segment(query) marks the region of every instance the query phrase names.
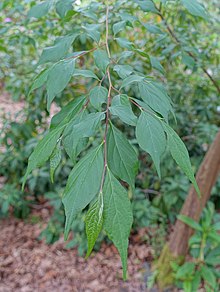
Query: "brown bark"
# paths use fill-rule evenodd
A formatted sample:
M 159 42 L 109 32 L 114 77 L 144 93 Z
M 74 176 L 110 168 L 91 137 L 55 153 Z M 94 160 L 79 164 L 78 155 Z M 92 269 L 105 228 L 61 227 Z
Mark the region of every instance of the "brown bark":
M 212 188 L 214 185 L 218 176 L 220 169 L 220 131 L 219 131 L 205 156 L 197 174 L 196 179 L 201 192 L 201 196 L 200 198 L 192 186 L 190 190 L 180 213 L 181 214 L 189 217 L 196 221 L 199 221 L 202 211 L 210 197 Z M 193 233 L 192 229 L 181 221 L 177 220 L 172 234 L 169 241 L 164 248 L 159 259 L 158 263 L 156 267 L 158 274 L 157 279 L 158 285 L 161 290 L 165 287 L 172 284 L 173 279 L 171 278 L 172 273 L 171 262 L 175 260 L 178 264 L 183 260 L 186 255 L 188 251 L 188 243 L 189 239 Z

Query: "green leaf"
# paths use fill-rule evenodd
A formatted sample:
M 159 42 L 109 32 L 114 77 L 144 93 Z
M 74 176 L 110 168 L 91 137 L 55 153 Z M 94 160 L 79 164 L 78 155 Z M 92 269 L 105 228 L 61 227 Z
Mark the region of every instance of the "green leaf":
M 88 24 L 82 27 L 85 29 L 85 30 L 88 36 L 91 37 L 97 44 L 100 40 L 100 25 L 98 24 Z
M 67 54 L 72 44 L 75 40 L 78 35 L 76 32 L 75 34 L 69 35 L 64 37 L 58 38 L 53 46 L 45 48 L 42 53 L 40 57 L 40 59 L 38 63 L 39 65 L 42 64 L 49 62 L 56 62 L 62 60 Z
M 155 34 L 163 34 L 163 33 L 159 27 L 158 26 L 147 23 L 142 23 L 143 25 L 150 33 Z
M 99 80 L 99 79 L 96 74 L 89 70 L 85 70 L 75 69 L 73 73 L 73 76 L 82 76 L 88 78 L 93 78 L 97 80 Z
M 201 269 L 201 274 L 203 279 L 213 288 L 217 287 L 216 286 L 216 279 L 215 275 L 211 269 L 206 266 L 202 266 Z
M 85 96 L 83 96 L 75 99 L 70 102 L 65 106 L 55 115 L 53 117 L 51 121 L 50 129 L 52 129 L 59 125 L 68 123 L 82 108 L 85 101 Z
M 98 198 L 95 202 L 89 209 L 86 215 L 85 221 L 86 225 L 86 231 L 88 244 L 88 248 L 86 256 L 86 259 L 90 255 L 92 251 L 96 241 L 102 229 L 103 223 L 103 205 L 104 207 L 103 199 L 103 195 L 101 192 L 98 196 Z
M 145 112 L 142 112 L 138 120 L 136 130 L 136 135 L 138 143 L 143 150 L 149 153 L 152 158 L 156 168 L 159 177 L 161 177 L 160 166 L 160 162 L 161 156 L 164 152 L 166 148 L 166 139 L 163 127 L 161 123 L 157 118 L 152 116 L 152 115 Z
M 192 15 L 201 17 L 207 20 L 208 18 L 207 12 L 206 11 L 203 5 L 201 4 L 196 0 L 181 0 L 182 5 L 189 11 Z
M 105 118 L 105 114 L 101 112 L 97 112 L 99 113 L 92 113 L 84 117 L 83 112 L 78 118 L 73 120 L 66 128 L 63 134 L 64 139 L 63 140 L 64 147 L 67 153 L 72 160 L 73 161 L 75 160 L 75 156 L 79 154 L 76 148 L 77 148 L 80 139 L 93 136 L 95 132 L 101 121 Z
M 165 72 L 164 68 L 163 67 L 159 61 L 156 57 L 150 56 L 150 59 L 152 67 L 157 70 L 161 73 L 164 74 Z
M 133 43 L 128 40 L 124 38 L 115 38 L 115 39 L 120 47 L 130 49 L 132 49 L 133 45 Z
M 66 1 L 61 0 L 57 2 L 56 5 L 56 11 L 59 15 L 62 18 L 66 16 L 67 12 L 73 9 L 73 6 L 72 5 L 74 1 L 72 0 L 64 0 Z
M 51 6 L 50 1 L 44 1 L 46 2 L 41 2 L 41 3 L 34 6 L 29 10 L 28 15 L 29 18 L 33 17 L 36 18 L 40 18 L 44 16 L 48 13 Z
M 74 220 L 75 216 L 89 204 L 97 194 L 100 188 L 102 175 L 104 166 L 103 153 L 103 146 L 98 146 L 83 157 L 76 165 L 71 172 L 69 176 L 62 200 L 64 207 L 66 216 L 65 233 L 64 235 L 66 240 L 71 227 Z
M 114 35 L 117 35 L 120 31 L 124 30 L 124 29 L 126 26 L 126 21 L 121 21 L 119 22 L 114 24 L 113 27 L 113 31 Z
M 101 86 L 96 86 L 90 91 L 89 95 L 90 101 L 93 107 L 99 110 L 101 109 L 101 105 L 104 103 L 107 103 L 108 94 L 108 90 L 105 87 Z
M 49 112 L 50 106 L 55 96 L 63 91 L 69 82 L 71 78 L 74 71 L 75 61 L 73 60 L 66 60 L 68 61 L 63 61 L 56 64 L 52 67 L 48 75 L 47 83 L 46 85 L 48 97 L 47 102 L 47 108 Z
M 195 268 L 195 263 L 191 262 L 187 262 L 183 264 L 178 270 L 176 274 L 176 278 L 179 279 L 183 279 L 181 280 L 187 279 L 192 275 L 194 274 Z
M 54 183 L 54 174 L 61 161 L 62 156 L 61 153 L 62 155 L 61 149 L 59 144 L 57 144 L 50 157 L 50 174 L 51 182 Z
M 94 53 L 94 58 L 96 66 L 104 73 L 106 72 L 107 67 L 110 63 L 110 60 L 108 56 L 106 51 L 102 50 L 96 50 Z
M 133 83 L 138 82 L 138 83 L 144 80 L 145 78 L 145 77 L 137 75 L 132 75 L 130 76 L 129 76 L 123 80 L 122 84 L 120 88 L 121 89 Z
M 199 287 L 201 283 L 201 276 L 200 271 L 196 271 L 192 281 L 192 291 L 199 291 Z
M 112 115 L 116 115 L 118 117 L 125 123 L 132 126 L 136 126 L 137 121 L 137 117 L 133 113 L 131 105 L 129 101 L 129 97 L 127 95 L 121 94 L 123 95 L 118 95 L 113 98 L 111 106 L 109 109 Z
M 119 130 L 111 124 L 110 128 L 108 132 L 107 141 L 107 155 L 108 165 L 112 173 L 117 177 L 126 182 L 131 186 L 134 187 L 134 181 L 137 174 L 138 168 L 138 160 L 137 155 L 134 149 L 129 142 Z
M 170 151 L 173 158 L 182 170 L 193 184 L 196 191 L 200 196 L 200 191 L 194 176 L 188 152 L 184 144 L 180 138 L 177 134 L 171 127 L 164 123 L 163 122 L 164 127 L 164 131 L 165 130 L 167 134 L 168 146 Z
M 200 226 L 198 222 L 195 221 L 191 218 L 181 214 L 176 217 L 181 221 L 183 222 L 192 228 L 198 231 L 202 231 L 203 230 L 201 226 Z
M 43 70 L 39 75 L 38 73 L 38 75 L 35 79 L 29 91 L 28 95 L 30 95 L 31 92 L 36 89 L 42 86 L 46 83 L 50 69 L 51 68 Z
M 160 114 L 164 117 L 167 122 L 168 119 L 168 115 L 170 111 L 173 112 L 170 99 L 166 92 L 165 88 L 161 85 L 160 85 L 155 82 L 147 82 L 149 83 L 143 82 L 139 82 L 141 83 L 138 83 L 140 94 L 141 97 L 143 101 L 147 103 L 154 111 L 159 113 Z
M 114 71 L 116 71 L 118 75 L 121 79 L 124 79 L 133 73 L 133 68 L 129 65 L 115 65 L 114 67 Z
M 131 205 L 126 191 L 121 185 L 110 171 L 108 168 L 107 171 L 103 192 L 104 198 L 104 229 L 109 237 L 113 242 L 120 254 L 121 259 L 123 268 L 123 278 L 126 279 L 127 267 L 127 259 L 128 239 L 133 221 Z
M 52 130 L 44 136 L 44 137 L 37 145 L 33 152 L 29 158 L 28 162 L 28 166 L 23 180 L 22 189 L 23 190 L 27 179 L 29 174 L 36 168 L 41 166 L 48 160 L 52 153 L 55 147 L 60 136 L 64 129 L 64 126 L 60 127 L 58 127 Z
M 150 12 L 154 13 L 159 14 L 159 12 L 156 8 L 156 6 L 155 6 L 153 1 L 151 0 L 134 0 L 134 2 L 136 2 L 141 8 L 144 12 Z

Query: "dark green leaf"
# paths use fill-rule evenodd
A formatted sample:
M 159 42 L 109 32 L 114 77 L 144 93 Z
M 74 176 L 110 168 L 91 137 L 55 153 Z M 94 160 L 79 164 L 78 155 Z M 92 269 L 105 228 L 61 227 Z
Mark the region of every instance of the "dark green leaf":
M 201 274 L 203 279 L 213 288 L 217 287 L 216 286 L 216 279 L 215 275 L 211 269 L 206 266 L 202 266 L 201 269 Z
M 115 65 L 114 67 L 114 71 L 116 71 L 120 78 L 124 79 L 133 73 L 133 68 L 129 65 Z
M 97 109 L 100 110 L 103 103 L 107 103 L 108 94 L 108 90 L 105 87 L 101 86 L 96 86 L 90 91 L 89 96 L 91 104 Z
M 138 83 L 144 80 L 145 78 L 145 77 L 137 75 L 132 75 L 130 76 L 129 76 L 123 80 L 122 84 L 120 89 L 121 89 L 133 83 L 138 82 Z
M 82 76 L 88 78 L 93 78 L 99 80 L 99 79 L 96 75 L 96 74 L 89 70 L 83 70 L 75 69 L 73 73 L 73 76 Z
M 94 57 L 96 66 L 104 73 L 106 73 L 107 66 L 110 64 L 110 60 L 108 56 L 106 51 L 102 50 L 96 50 L 94 53 Z

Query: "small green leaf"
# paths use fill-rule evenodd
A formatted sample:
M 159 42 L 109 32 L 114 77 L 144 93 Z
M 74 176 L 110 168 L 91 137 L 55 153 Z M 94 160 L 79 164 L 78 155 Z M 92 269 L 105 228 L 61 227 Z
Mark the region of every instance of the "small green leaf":
M 136 130 L 136 135 L 138 143 L 143 150 L 150 154 L 152 158 L 158 173 L 159 177 L 161 177 L 160 166 L 160 162 L 161 156 L 164 152 L 166 148 L 166 139 L 163 127 L 161 123 L 157 118 L 152 116 L 152 115 L 145 112 L 142 112 L 138 120 Z
M 124 79 L 133 73 L 133 68 L 129 65 L 115 65 L 114 67 L 114 71 L 116 71 L 120 78 L 123 79 Z
M 94 53 L 94 57 L 96 66 L 104 73 L 106 72 L 107 67 L 110 63 L 110 60 L 108 56 L 106 51 L 102 50 L 96 50 Z
M 159 61 L 156 57 L 150 56 L 150 59 L 152 67 L 157 70 L 161 73 L 164 74 L 165 72 L 164 68 L 163 67 Z
M 90 91 L 89 96 L 91 104 L 97 109 L 100 110 L 103 103 L 107 103 L 108 94 L 108 90 L 105 87 L 101 86 L 96 86 Z
M 211 285 L 212 288 L 215 288 L 216 286 L 216 278 L 214 273 L 211 269 L 206 266 L 202 266 L 201 269 L 201 274 L 203 279 L 210 285 Z
M 153 1 L 151 0 L 134 0 L 141 8 L 144 12 L 150 12 L 154 13 L 159 14 L 159 11 L 157 10 L 155 5 Z
M 108 132 L 107 143 L 107 155 L 108 165 L 113 174 L 118 177 L 122 180 L 126 181 L 129 185 L 133 187 L 134 185 L 135 176 L 137 175 L 138 167 L 138 160 L 137 155 L 134 149 L 129 142 L 119 130 L 111 124 L 111 126 Z
M 69 176 L 62 200 L 64 206 L 66 218 L 65 231 L 65 240 L 67 239 L 68 235 L 75 217 L 75 216 L 89 204 L 97 194 L 100 188 L 102 175 L 104 166 L 103 151 L 103 146 L 98 146 L 83 157 L 76 165 L 71 172 Z
M 98 196 L 98 198 L 95 202 L 89 209 L 86 215 L 85 221 L 86 225 L 86 231 L 88 244 L 88 248 L 86 256 L 86 259 L 90 255 L 97 239 L 102 229 L 103 223 L 103 206 L 104 208 L 103 199 L 103 195 L 101 192 Z
M 138 82 L 136 83 L 142 82 L 145 78 L 145 77 L 137 75 L 132 75 L 130 76 L 129 76 L 123 80 L 122 84 L 120 88 L 121 89 L 133 83 Z
M 47 80 L 50 69 L 51 68 L 43 70 L 39 75 L 38 73 L 38 75 L 35 79 L 29 91 L 28 95 L 30 95 L 31 92 L 36 89 L 39 88 L 45 84 Z
M 117 35 L 120 31 L 124 30 L 124 29 L 126 26 L 126 21 L 121 21 L 119 22 L 114 24 L 113 27 L 113 31 L 114 35 Z
M 169 149 L 173 158 L 182 170 L 193 184 L 195 189 L 198 194 L 199 195 L 200 195 L 200 191 L 194 176 L 188 152 L 184 144 L 180 138 L 174 130 L 169 126 L 165 123 L 163 123 L 164 127 L 164 131 L 165 130 L 167 134 L 168 144 Z
M 48 75 L 47 83 L 46 85 L 48 97 L 47 102 L 47 108 L 49 112 L 50 106 L 55 96 L 63 91 L 69 82 L 71 78 L 74 71 L 75 61 L 73 60 L 69 60 L 67 61 L 63 61 L 56 64 L 52 67 Z
M 54 174 L 61 161 L 62 156 L 61 153 L 62 155 L 61 149 L 59 144 L 57 144 L 50 157 L 50 174 L 51 182 L 54 183 Z
M 182 5 L 189 11 L 192 15 L 201 17 L 207 20 L 208 18 L 207 12 L 206 11 L 203 5 L 201 4 L 196 0 L 181 0 Z
M 99 80 L 99 79 L 96 74 L 89 70 L 85 70 L 75 69 L 73 73 L 73 76 L 82 76 L 88 78 L 93 78 L 97 80 Z
M 46 2 L 41 2 L 41 3 L 34 6 L 29 10 L 28 15 L 29 18 L 33 17 L 36 18 L 40 18 L 44 16 L 48 13 L 51 6 L 50 1 L 44 1 Z
M 126 191 L 121 185 L 110 171 L 108 168 L 107 171 L 103 192 L 104 198 L 104 229 L 109 237 L 113 242 L 120 254 L 123 268 L 123 278 L 126 279 L 127 267 L 127 258 L 128 240 L 133 220 L 132 215 L 131 203 L 128 198 L 128 195 Z
M 180 215 L 179 214 L 177 218 L 179 218 L 177 219 L 183 222 L 192 228 L 198 231 L 201 231 L 201 233 L 203 229 L 202 228 L 198 223 L 198 222 L 195 221 L 191 218 L 181 214 Z
M 194 274 L 195 268 L 195 263 L 191 262 L 187 262 L 183 264 L 178 270 L 176 274 L 176 278 L 179 279 L 183 279 L 181 280 L 187 279 Z
M 97 44 L 100 40 L 100 25 L 98 24 L 86 24 L 88 25 L 84 26 L 83 27 L 90 38 L 91 37 Z
M 128 40 L 124 38 L 115 38 L 115 39 L 120 47 L 129 49 L 133 49 L 132 48 L 134 44 Z
M 64 0 L 59 0 L 56 4 L 56 11 L 59 15 L 62 18 L 66 16 L 67 12 L 73 9 L 73 6 L 72 5 L 74 1 L 72 0 L 68 0 L 62 1 Z

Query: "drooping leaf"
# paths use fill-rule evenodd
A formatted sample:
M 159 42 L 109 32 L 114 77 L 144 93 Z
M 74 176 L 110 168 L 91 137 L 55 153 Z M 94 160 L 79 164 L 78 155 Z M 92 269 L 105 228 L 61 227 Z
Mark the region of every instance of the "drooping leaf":
M 200 226 L 198 222 L 195 221 L 191 218 L 181 214 L 176 217 L 181 221 L 183 222 L 192 228 L 198 231 L 202 231 L 202 227 Z
M 200 191 L 194 176 L 188 152 L 184 144 L 180 138 L 177 134 L 171 127 L 164 123 L 163 122 L 164 127 L 164 131 L 165 130 L 167 134 L 168 146 L 172 156 L 176 162 L 189 179 L 193 184 L 198 194 L 200 194 Z
M 159 61 L 156 57 L 150 56 L 150 59 L 152 67 L 157 70 L 161 73 L 164 74 L 165 71 L 163 67 Z
M 104 205 L 103 200 L 103 195 L 101 192 L 98 196 L 97 200 L 95 202 L 89 209 L 86 215 L 85 221 L 86 225 L 86 231 L 88 244 L 88 248 L 86 256 L 87 257 L 90 255 L 97 239 L 101 230 L 102 230 L 103 222 L 103 209 Z
M 143 25 L 150 33 L 155 34 L 164 34 L 158 26 L 152 24 L 146 23 L 142 23 Z
M 131 205 L 126 191 L 110 171 L 108 168 L 107 171 L 103 192 L 104 200 L 104 229 L 109 237 L 117 248 L 120 254 L 121 259 L 123 268 L 123 278 L 126 279 L 127 267 L 127 259 L 128 239 L 133 221 Z
M 29 91 L 29 96 L 31 92 L 36 89 L 39 88 L 45 84 L 47 80 L 50 69 L 51 68 L 43 70 L 39 75 L 38 73 L 38 75 L 35 79 Z
M 69 82 L 72 76 L 74 70 L 75 62 L 74 60 L 66 60 L 68 61 L 63 61 L 56 64 L 52 67 L 48 75 L 47 83 L 46 85 L 48 97 L 47 102 L 47 108 L 49 112 L 50 106 L 55 96 L 63 91 Z
M 165 119 L 167 122 L 169 112 L 173 112 L 170 99 L 166 92 L 165 88 L 158 84 L 154 82 L 147 82 L 149 83 L 144 82 L 140 82 L 138 83 L 141 99 L 145 102 L 156 112 L 157 112 L 162 115 Z
M 50 176 L 52 184 L 54 181 L 54 174 L 56 170 L 60 163 L 62 157 L 61 153 L 62 155 L 61 149 L 59 143 L 58 143 L 54 149 L 50 157 Z
M 133 113 L 131 105 L 129 101 L 129 97 L 127 95 L 121 94 L 123 95 L 118 95 L 113 98 L 111 106 L 109 109 L 112 115 L 115 115 L 120 118 L 123 122 L 129 124 L 127 125 L 135 126 L 137 122 L 137 118 Z
M 82 76 L 88 78 L 93 78 L 97 80 L 99 79 L 95 73 L 90 70 L 85 70 L 75 69 L 73 73 L 73 76 Z
M 97 44 L 100 40 L 100 25 L 98 24 L 88 24 L 82 27 L 85 29 L 85 30 L 88 36 L 91 37 Z
M 120 88 L 121 89 L 131 84 L 136 82 L 138 83 L 144 80 L 145 78 L 145 77 L 137 75 L 131 75 L 129 76 L 123 80 L 122 84 Z
M 114 35 L 117 35 L 120 31 L 124 30 L 124 29 L 126 26 L 126 21 L 122 21 L 115 23 L 113 26 L 113 31 Z
M 201 273 L 202 277 L 212 288 L 216 288 L 216 277 L 213 271 L 208 267 L 203 265 L 201 268 Z
M 115 65 L 114 67 L 114 71 L 116 71 L 120 78 L 123 79 L 124 79 L 133 73 L 133 68 L 129 65 Z
M 151 0 L 134 0 L 140 7 L 144 12 L 150 12 L 154 13 L 159 14 L 159 12 L 156 8 L 156 6 L 155 6 L 153 1 Z
M 65 36 L 58 39 L 53 46 L 49 47 L 46 47 L 43 51 L 40 57 L 38 64 L 42 64 L 50 62 L 56 62 L 62 60 L 67 54 L 70 48 L 70 47 L 78 35 L 77 33 L 74 34 Z
M 149 153 L 152 158 L 156 168 L 159 177 L 161 177 L 160 166 L 160 162 L 161 156 L 164 152 L 166 147 L 166 139 L 163 127 L 160 121 L 155 117 L 145 112 L 142 112 L 138 120 L 136 130 L 136 135 L 138 143 L 142 149 Z
M 82 96 L 75 99 L 70 102 L 65 106 L 55 115 L 53 117 L 51 121 L 50 129 L 52 129 L 61 124 L 64 124 L 69 122 L 82 108 L 85 101 L 85 96 Z
M 59 15 L 62 18 L 66 16 L 67 12 L 73 9 L 73 6 L 72 5 L 74 1 L 72 0 L 68 0 L 62 1 L 64 0 L 59 0 L 58 2 L 57 0 L 56 7 L 56 11 Z
M 52 153 L 63 130 L 65 126 L 64 125 L 60 127 L 57 127 L 49 132 L 44 137 L 37 145 L 33 152 L 29 158 L 28 162 L 28 166 L 23 180 L 22 189 L 24 189 L 25 184 L 29 174 L 36 168 L 41 166 L 48 160 Z
M 119 130 L 111 124 L 110 128 L 108 132 L 107 143 L 107 155 L 108 165 L 111 171 L 114 175 L 122 180 L 127 182 L 130 186 L 134 187 L 134 181 L 137 174 L 138 168 L 138 160 L 137 155 L 134 149 L 129 142 Z
M 76 215 L 88 205 L 98 193 L 100 188 L 101 183 L 101 179 L 104 166 L 103 153 L 103 146 L 98 146 L 83 157 L 76 165 L 71 172 L 69 176 L 62 200 L 64 206 L 66 218 L 65 229 L 65 239 L 67 239 L 70 230 L 73 222 Z
M 46 15 L 48 12 L 51 6 L 51 5 L 50 1 L 46 1 L 42 2 L 34 6 L 29 10 L 28 15 L 29 18 L 33 17 L 36 18 L 40 18 Z
M 115 38 L 115 39 L 120 47 L 128 49 L 132 49 L 132 48 L 134 44 L 128 40 L 124 38 Z
M 94 58 L 96 66 L 104 73 L 106 72 L 107 67 L 110 63 L 110 60 L 108 56 L 106 51 L 102 50 L 99 49 L 94 52 Z
M 108 90 L 105 87 L 101 86 L 96 86 L 90 91 L 89 96 L 91 104 L 97 109 L 100 110 L 103 103 L 107 103 L 108 94 Z
M 192 15 L 201 17 L 207 20 L 208 18 L 207 12 L 206 11 L 203 5 L 201 4 L 196 0 L 181 0 L 182 5 L 189 11 Z

